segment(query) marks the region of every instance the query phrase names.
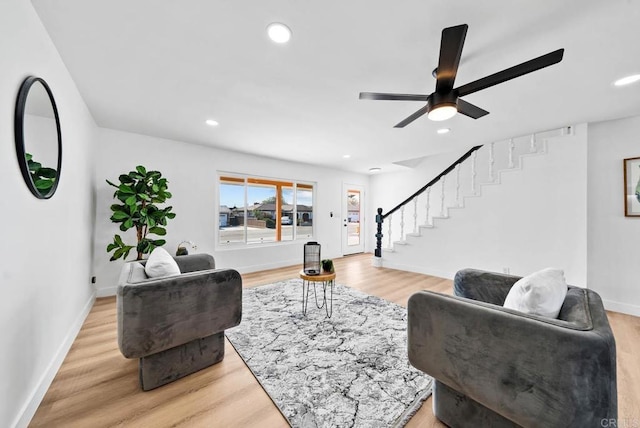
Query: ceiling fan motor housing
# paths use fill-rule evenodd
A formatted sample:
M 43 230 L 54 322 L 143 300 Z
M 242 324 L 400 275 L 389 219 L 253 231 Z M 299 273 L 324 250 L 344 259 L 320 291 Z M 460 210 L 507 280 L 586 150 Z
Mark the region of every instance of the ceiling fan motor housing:
M 451 106 L 457 109 L 458 105 L 458 98 L 454 91 L 451 91 L 447 93 L 441 93 L 435 92 L 429 95 L 428 100 L 429 109 L 428 110 L 429 112 L 434 109 L 446 106 Z

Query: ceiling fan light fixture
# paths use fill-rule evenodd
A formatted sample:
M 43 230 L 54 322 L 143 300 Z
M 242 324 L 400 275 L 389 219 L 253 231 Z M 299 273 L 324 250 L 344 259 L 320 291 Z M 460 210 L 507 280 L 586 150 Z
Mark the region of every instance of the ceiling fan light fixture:
M 280 44 L 286 43 L 290 40 L 292 32 L 289 27 L 281 23 L 275 22 L 267 25 L 267 32 L 270 39 L 274 42 Z
M 454 102 L 450 104 L 443 104 L 437 105 L 430 109 L 427 115 L 428 118 L 433 121 L 443 121 L 452 118 L 457 112 L 457 108 Z

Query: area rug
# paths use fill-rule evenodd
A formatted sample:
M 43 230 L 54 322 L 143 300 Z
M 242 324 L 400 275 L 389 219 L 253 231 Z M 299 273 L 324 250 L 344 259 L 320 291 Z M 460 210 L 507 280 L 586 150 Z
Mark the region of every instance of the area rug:
M 310 291 L 307 315 L 302 315 L 302 281 L 298 279 L 290 280 L 243 290 L 243 312 L 241 325 L 226 331 L 227 337 L 279 409 L 293 427 L 403 427 L 431 393 L 432 378 L 409 365 L 407 355 L 406 322 L 406 309 L 397 305 L 339 284 L 334 287 L 332 317 L 327 319 L 325 309 L 316 308 L 313 285 Z M 322 302 L 322 286 L 317 284 L 318 302 Z

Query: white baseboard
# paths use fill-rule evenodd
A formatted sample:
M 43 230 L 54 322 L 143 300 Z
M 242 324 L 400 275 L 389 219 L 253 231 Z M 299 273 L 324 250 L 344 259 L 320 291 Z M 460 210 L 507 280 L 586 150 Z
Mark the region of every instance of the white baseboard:
M 302 265 L 300 258 L 297 258 L 292 260 L 283 260 L 273 263 L 268 263 L 259 265 L 255 265 L 247 266 L 243 268 L 238 268 L 236 269 L 240 274 L 250 273 L 258 271 L 274 269 L 283 267 L 287 267 L 295 265 Z
M 53 358 L 40 378 L 35 388 L 22 408 L 11 426 L 15 428 L 26 428 L 35 414 L 54 378 L 61 366 L 68 352 L 76 338 L 85 320 L 92 308 L 96 297 L 95 293 L 92 293 L 89 299 L 72 324 L 62 343 L 60 345 Z
M 390 260 L 383 257 L 382 264 L 383 267 L 393 269 L 406 271 L 428 275 L 437 277 L 441 278 L 452 279 L 454 278 L 456 272 L 450 272 L 433 269 L 429 267 L 421 266 L 416 266 L 399 263 Z
M 113 286 L 111 287 L 107 287 L 97 288 L 96 291 L 96 297 L 100 298 L 101 297 L 115 296 L 117 291 L 117 286 Z
M 638 317 L 640 317 L 640 306 L 608 300 L 603 300 L 604 308 L 609 311 L 622 313 Z

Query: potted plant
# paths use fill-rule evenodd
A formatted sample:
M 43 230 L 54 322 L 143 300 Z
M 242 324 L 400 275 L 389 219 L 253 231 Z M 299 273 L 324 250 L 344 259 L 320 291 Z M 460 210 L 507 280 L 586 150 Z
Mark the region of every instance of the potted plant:
M 333 262 L 331 259 L 324 259 L 321 261 L 323 272 L 327 273 L 331 273 L 335 272 Z
M 116 188 L 114 195 L 119 203 L 111 205 L 111 221 L 118 224 L 121 231 L 125 232 L 135 227 L 137 239 L 136 245 L 128 245 L 124 243 L 120 235 L 116 234 L 113 242 L 107 246 L 107 253 L 114 251 L 110 259 L 112 261 L 122 258 L 126 259 L 131 250 L 135 248 L 137 255 L 137 260 L 141 260 L 144 254 L 149 254 L 153 249 L 166 243 L 165 239 L 151 239 L 150 234 L 161 236 L 166 235 L 167 220 L 175 218 L 175 213 L 171 212 L 173 206 L 168 206 L 163 208 L 158 205 L 163 203 L 172 196 L 167 187 L 168 182 L 159 171 L 148 171 L 144 166 L 138 165 L 135 170 L 119 176 L 120 185 L 118 185 L 106 179 L 108 184 Z

